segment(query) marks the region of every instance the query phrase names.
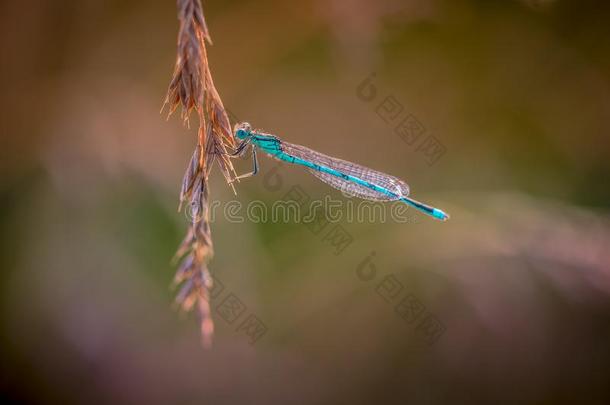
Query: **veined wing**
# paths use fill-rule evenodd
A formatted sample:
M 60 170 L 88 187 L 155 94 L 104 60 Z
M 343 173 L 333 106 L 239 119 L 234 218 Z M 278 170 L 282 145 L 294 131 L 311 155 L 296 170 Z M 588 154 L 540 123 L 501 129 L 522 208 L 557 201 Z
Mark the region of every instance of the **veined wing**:
M 281 147 L 284 152 L 295 157 L 318 164 L 386 189 L 396 196 L 391 196 L 381 192 L 373 190 L 367 187 L 331 174 L 309 169 L 312 174 L 330 186 L 343 192 L 344 194 L 369 200 L 384 201 L 398 200 L 399 198 L 408 196 L 410 191 L 409 186 L 403 181 L 393 176 L 347 161 L 329 156 L 312 150 L 303 146 L 288 143 L 281 141 Z

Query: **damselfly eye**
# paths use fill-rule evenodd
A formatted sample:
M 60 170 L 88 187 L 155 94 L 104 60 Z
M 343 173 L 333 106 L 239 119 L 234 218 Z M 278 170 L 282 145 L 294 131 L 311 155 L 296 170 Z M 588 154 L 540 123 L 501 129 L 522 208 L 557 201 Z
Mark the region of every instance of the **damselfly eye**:
M 234 128 L 234 133 L 235 137 L 239 139 L 243 139 L 247 137 L 250 134 L 251 130 L 251 126 L 249 123 L 245 122 L 244 123 L 236 124 Z

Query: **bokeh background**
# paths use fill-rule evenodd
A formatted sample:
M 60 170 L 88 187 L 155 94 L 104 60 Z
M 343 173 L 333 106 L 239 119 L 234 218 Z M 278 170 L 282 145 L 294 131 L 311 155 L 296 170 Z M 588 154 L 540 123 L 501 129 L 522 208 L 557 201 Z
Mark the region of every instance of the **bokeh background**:
M 179 314 L 172 306 L 172 256 L 186 229 L 184 216 L 176 212 L 180 180 L 195 142 L 195 130 L 186 130 L 176 118 L 167 121 L 158 113 L 174 64 L 177 23 L 174 1 L 112 0 L 3 1 L 0 6 L 1 91 L 0 200 L 0 389 L 3 402 L 188 404 L 193 403 L 413 403 L 517 403 L 544 404 L 605 403 L 610 373 L 610 147 L 610 5 L 602 0 L 405 0 L 203 1 L 214 44 L 208 51 L 216 86 L 232 115 L 291 141 L 406 178 L 418 198 L 451 212 L 452 220 L 443 224 L 416 214 L 408 224 L 339 222 L 352 241 L 340 254 L 328 238 L 299 223 L 233 223 L 219 215 L 213 225 L 216 256 L 210 267 L 225 288 L 213 301 L 217 325 L 213 349 L 201 348 L 197 319 Z M 305 172 L 262 157 L 263 174 L 240 184 L 235 198 L 217 171 L 212 178 L 214 201 L 278 201 L 296 184 L 312 198 L 342 197 Z M 446 151 L 433 165 L 416 145 L 406 144 L 376 109 L 390 95 L 426 130 L 421 140 L 432 135 Z M 232 324 L 215 311 L 231 293 L 247 308 Z M 253 344 L 238 324 L 252 313 L 265 325 L 266 333 Z M 368 77 L 377 99 L 366 102 L 357 88 Z M 388 276 L 403 289 L 388 297 Z M 399 309 L 406 298 L 417 321 Z M 239 161 L 239 172 L 248 170 L 251 163 Z

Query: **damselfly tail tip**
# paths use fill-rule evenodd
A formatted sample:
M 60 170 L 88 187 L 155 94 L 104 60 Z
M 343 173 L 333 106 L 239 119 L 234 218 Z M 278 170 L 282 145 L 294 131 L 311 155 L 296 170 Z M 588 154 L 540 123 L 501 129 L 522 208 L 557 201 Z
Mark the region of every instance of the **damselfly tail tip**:
M 441 210 L 439 209 L 434 208 L 432 213 L 433 217 L 440 220 L 445 222 L 446 221 L 451 218 L 450 217 L 450 216 Z

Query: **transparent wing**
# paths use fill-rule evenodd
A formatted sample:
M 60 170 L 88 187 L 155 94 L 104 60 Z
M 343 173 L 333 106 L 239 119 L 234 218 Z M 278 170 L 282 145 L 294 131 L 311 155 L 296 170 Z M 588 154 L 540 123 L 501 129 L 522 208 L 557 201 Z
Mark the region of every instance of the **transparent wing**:
M 281 147 L 284 152 L 295 157 L 328 167 L 337 171 L 357 178 L 384 188 L 396 195 L 396 197 L 389 196 L 366 187 L 327 173 L 322 173 L 309 168 L 312 174 L 330 186 L 343 192 L 344 194 L 369 200 L 384 201 L 396 200 L 402 197 L 408 196 L 410 191 L 409 186 L 403 181 L 393 176 L 362 166 L 343 160 L 328 156 L 305 147 L 284 142 L 282 142 Z

